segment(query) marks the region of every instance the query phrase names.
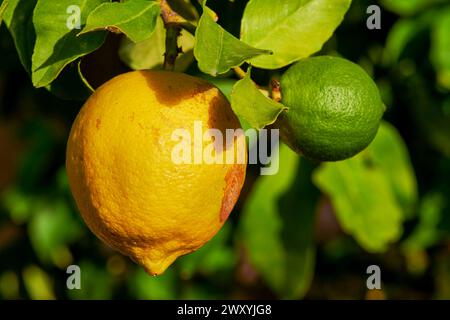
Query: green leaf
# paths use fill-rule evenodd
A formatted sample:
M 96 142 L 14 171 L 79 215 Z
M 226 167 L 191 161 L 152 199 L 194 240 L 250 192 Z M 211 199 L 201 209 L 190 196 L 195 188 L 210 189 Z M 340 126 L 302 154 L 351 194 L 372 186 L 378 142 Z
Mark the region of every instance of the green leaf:
M 52 278 L 44 271 L 37 266 L 31 265 L 26 267 L 23 271 L 23 280 L 25 288 L 26 289 L 30 299 L 35 300 L 51 300 L 55 299 L 55 294 L 53 290 L 53 285 Z
M 416 226 L 411 234 L 401 245 L 401 251 L 405 257 L 405 261 L 408 271 L 416 275 L 421 275 L 428 269 L 429 265 L 426 250 L 442 241 L 444 234 L 439 228 L 439 226 L 443 219 L 446 202 L 443 194 L 435 191 L 424 196 L 419 209 L 419 222 Z
M 8 1 L 10 0 L 5 0 L 1 3 L 0 8 L 0 27 L 2 22 L 3 18 L 3 15 L 8 5 Z
M 139 42 L 148 39 L 154 32 L 156 24 L 156 20 L 160 13 L 160 7 L 157 2 L 142 0 L 133 0 L 121 3 L 104 3 L 93 10 L 89 15 L 85 26 L 79 35 L 94 31 L 107 29 L 116 31 L 117 30 L 123 33 L 134 42 Z
M 251 71 L 250 67 L 244 78 L 238 81 L 234 86 L 231 95 L 231 105 L 234 112 L 239 117 L 244 119 L 251 127 L 260 129 L 267 125 L 274 123 L 281 112 L 287 109 L 284 105 L 267 97 L 259 90 L 251 79 Z
M 273 50 L 273 55 L 260 56 L 250 59 L 251 64 L 260 68 L 273 69 L 280 68 L 300 59 L 307 57 L 320 50 L 323 44 L 330 38 L 334 31 L 341 22 L 352 0 L 280 0 L 276 1 L 270 0 L 251 0 L 246 6 L 241 23 L 241 40 L 255 47 Z
M 437 73 L 437 80 L 440 85 L 450 91 L 450 7 L 447 7 L 442 13 L 437 16 L 438 17 L 434 23 L 432 30 L 431 47 L 431 60 Z
M 3 21 L 10 32 L 14 41 L 15 46 L 17 50 L 19 58 L 26 71 L 31 74 L 31 59 L 36 37 L 32 21 L 33 11 L 38 0 L 8 0 L 8 5 L 3 15 Z
M 27 221 L 31 215 L 32 209 L 34 205 L 34 198 L 30 197 L 29 195 L 25 194 L 14 188 L 2 192 L 0 199 L 2 205 L 7 211 L 11 219 L 14 223 L 19 225 Z
M 426 8 L 437 4 L 446 2 L 448 0 L 380 0 L 381 5 L 388 10 L 403 16 L 409 16 L 425 10 Z
M 34 249 L 39 258 L 44 262 L 49 262 L 53 260 L 60 249 L 76 240 L 80 236 L 83 229 L 78 221 L 71 214 L 71 212 L 65 202 L 60 201 L 52 203 L 46 202 L 36 203 L 33 216 L 29 224 L 29 238 Z
M 399 135 L 392 126 L 382 123 L 378 133 L 371 145 L 365 150 L 351 159 L 332 163 L 325 163 L 314 173 L 313 181 L 322 191 L 330 197 L 338 218 L 343 229 L 348 233 L 354 236 L 360 245 L 368 251 L 375 252 L 385 251 L 389 243 L 397 240 L 402 232 L 402 221 L 410 215 L 417 197 L 416 183 L 406 149 Z
M 139 43 L 135 43 L 126 38 L 122 40 L 119 50 L 119 55 L 122 61 L 132 69 L 134 70 L 157 69 L 162 69 L 163 67 L 165 47 L 165 42 L 166 32 L 162 18 L 158 17 L 156 21 L 155 30 L 151 37 Z M 183 29 L 178 39 L 178 45 L 182 48 L 183 52 L 177 58 L 175 64 L 175 71 L 181 72 L 185 71 L 194 60 L 193 56 L 194 38 L 195 37 Z
M 219 89 L 227 98 L 227 99 L 231 101 L 231 96 L 232 90 L 234 86 L 237 81 L 236 79 L 227 78 L 215 77 L 210 76 L 203 73 L 200 73 L 198 76 L 206 80 L 212 84 L 219 88 Z
M 417 35 L 420 28 L 416 20 L 412 20 L 402 19 L 397 22 L 390 30 L 387 37 L 384 55 L 384 59 L 386 63 L 391 64 L 398 63 L 401 57 L 407 46 L 411 41 Z
M 268 285 L 279 295 L 284 298 L 298 298 L 303 296 L 308 288 L 312 279 L 315 255 L 313 240 L 313 226 L 315 207 L 319 193 L 311 184 L 310 177 L 312 166 L 305 160 L 300 160 L 299 156 L 284 145 L 280 145 L 279 170 L 277 174 L 268 176 L 261 176 L 254 185 L 250 195 L 244 206 L 238 235 L 244 246 L 249 256 L 250 262 L 259 272 Z
M 371 252 L 385 251 L 389 243 L 397 240 L 400 235 L 402 218 L 401 211 L 390 192 L 389 185 L 382 173 L 378 171 L 367 169 L 361 156 L 352 159 L 336 163 L 325 163 L 322 168 L 316 172 L 314 179 L 315 183 L 322 191 L 330 196 L 341 225 L 346 232 L 353 235 L 362 247 Z
M 86 17 L 95 7 L 108 0 L 61 0 L 56 2 L 52 0 L 39 0 L 34 11 L 33 22 L 36 33 L 36 41 L 32 58 L 32 82 L 35 87 L 44 87 L 51 83 L 60 73 L 66 65 L 80 57 L 89 53 L 97 49 L 104 43 L 106 32 L 98 32 L 87 34 L 77 37 L 78 30 L 69 28 L 68 23 L 74 13 L 67 13 L 67 9 L 71 6 L 76 5 L 81 9 L 80 24 L 82 27 L 86 22 Z
M 389 31 L 386 41 L 384 56 L 384 62 L 393 66 L 397 66 L 400 60 L 409 59 L 415 60 L 423 56 L 425 50 L 428 46 L 428 38 L 430 33 L 430 29 L 440 11 L 437 9 L 431 9 L 413 18 L 409 18 L 399 19 L 392 27 Z
M 387 122 L 383 122 L 378 131 L 376 137 L 370 145 L 365 151 L 369 156 L 374 165 L 382 171 L 387 179 L 391 187 L 397 201 L 403 210 L 405 217 L 409 218 L 414 213 L 418 195 L 416 179 L 407 148 L 401 137 L 395 128 Z
M 435 244 L 441 239 L 443 233 L 439 229 L 439 224 L 442 219 L 442 215 L 446 202 L 442 194 L 438 193 L 429 193 L 422 199 L 419 211 L 419 222 L 418 224 L 412 233 L 402 244 L 402 250 L 407 251 L 417 251 L 426 249 Z
M 215 76 L 227 72 L 231 68 L 239 66 L 245 61 L 253 57 L 263 54 L 269 54 L 270 50 L 263 50 L 252 47 L 236 38 L 216 23 L 211 16 L 213 12 L 205 6 L 204 10 L 197 27 L 195 34 L 195 38 L 194 55 L 198 62 L 199 69 L 203 72 Z

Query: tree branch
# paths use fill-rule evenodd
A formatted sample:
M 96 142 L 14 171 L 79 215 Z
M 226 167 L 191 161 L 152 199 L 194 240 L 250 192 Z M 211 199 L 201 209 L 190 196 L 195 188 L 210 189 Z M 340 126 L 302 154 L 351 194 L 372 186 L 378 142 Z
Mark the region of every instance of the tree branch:
M 163 66 L 164 70 L 173 71 L 175 66 L 175 62 L 178 55 L 182 51 L 178 44 L 177 40 L 179 35 L 181 31 L 181 27 L 174 25 L 166 25 L 165 53 L 164 54 L 164 64 Z
M 246 73 L 241 67 L 234 67 L 233 70 L 237 77 L 241 79 L 243 79 L 245 77 Z
M 281 100 L 281 88 L 280 81 L 277 79 L 273 78 L 271 81 L 270 86 L 270 95 L 271 99 L 277 102 L 280 102 Z
M 184 20 L 181 16 L 172 9 L 166 0 L 159 0 L 161 11 L 161 16 L 163 20 L 166 31 L 164 62 L 163 66 L 164 70 L 173 71 L 175 66 L 175 62 L 177 57 L 180 52 L 182 52 L 180 47 L 178 47 L 178 37 L 181 31 L 181 24 Z

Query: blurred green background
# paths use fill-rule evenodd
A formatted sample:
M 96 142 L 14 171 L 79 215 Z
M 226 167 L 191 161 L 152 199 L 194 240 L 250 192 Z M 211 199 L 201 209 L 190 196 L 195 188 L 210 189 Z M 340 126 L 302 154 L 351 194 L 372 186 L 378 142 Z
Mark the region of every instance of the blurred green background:
M 66 140 L 72 123 L 83 101 L 61 99 L 70 97 L 66 91 L 75 92 L 69 80 L 51 88 L 56 97 L 45 89 L 34 89 L 27 73 L 20 64 L 12 39 L 4 25 L 0 30 L 0 299 L 227 299 L 231 298 L 244 299 L 450 299 L 450 2 L 446 0 L 391 0 L 377 1 L 355 0 L 341 25 L 319 54 L 340 55 L 360 64 L 377 82 L 387 109 L 383 123 L 375 140 L 365 151 L 351 159 L 336 163 L 311 163 L 294 154 L 283 145 L 280 149 L 280 172 L 273 176 L 260 176 L 258 165 L 249 166 L 245 185 L 238 203 L 224 227 L 216 237 L 196 253 L 179 258 L 161 277 L 151 277 L 131 261 L 102 244 L 87 228 L 80 218 L 70 193 L 64 166 Z M 119 60 L 118 49 L 126 47 L 119 35 L 111 35 L 101 49 L 83 60 L 84 71 L 89 81 L 96 86 L 128 68 Z M 220 15 L 219 23 L 234 34 L 239 34 L 239 23 L 246 1 L 225 1 L 210 1 L 209 5 Z M 215 80 L 201 74 L 192 59 L 184 58 L 188 73 L 208 78 L 228 95 L 237 78 L 231 73 Z M 366 29 L 367 7 L 376 2 L 382 9 L 381 30 Z M 368 290 L 366 268 L 374 264 L 381 267 L 382 290 Z M 81 267 L 81 290 L 68 290 L 66 268 L 73 263 Z M 255 81 L 265 85 L 274 74 L 254 68 Z

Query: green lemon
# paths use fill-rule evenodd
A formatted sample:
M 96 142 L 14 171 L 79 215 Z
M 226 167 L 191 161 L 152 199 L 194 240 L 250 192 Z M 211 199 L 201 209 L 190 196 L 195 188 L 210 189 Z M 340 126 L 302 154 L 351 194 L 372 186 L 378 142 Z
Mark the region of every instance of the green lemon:
M 327 56 L 321 56 L 301 60 L 289 68 L 282 76 L 281 83 L 282 103 L 290 109 L 281 114 L 276 125 L 280 130 L 281 139 L 294 150 L 313 160 L 326 161 L 337 161 L 351 157 L 367 147 L 376 135 L 382 115 L 385 109 L 377 87 L 374 82 L 360 66 L 342 58 Z

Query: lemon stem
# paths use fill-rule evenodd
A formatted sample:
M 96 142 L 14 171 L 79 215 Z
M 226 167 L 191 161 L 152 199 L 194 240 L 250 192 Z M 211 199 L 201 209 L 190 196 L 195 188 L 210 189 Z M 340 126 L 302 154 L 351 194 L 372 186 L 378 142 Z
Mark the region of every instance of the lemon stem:
M 180 34 L 181 28 L 173 25 L 166 26 L 165 52 L 164 57 L 164 64 L 163 66 L 164 70 L 173 71 L 175 66 L 175 62 L 177 57 L 180 52 L 182 52 L 180 47 L 178 47 L 177 39 Z
M 161 11 L 161 16 L 163 20 L 166 31 L 165 45 L 164 62 L 163 66 L 164 70 L 173 71 L 175 66 L 175 62 L 178 55 L 182 51 L 180 47 L 178 47 L 178 38 L 181 32 L 180 17 L 168 4 L 167 0 L 159 0 Z
M 238 78 L 243 79 L 245 77 L 246 73 L 241 67 L 234 67 L 233 70 L 237 77 L 240 77 Z
M 270 83 L 270 95 L 271 99 L 277 102 L 280 102 L 281 100 L 281 88 L 280 81 L 276 79 L 272 79 Z

